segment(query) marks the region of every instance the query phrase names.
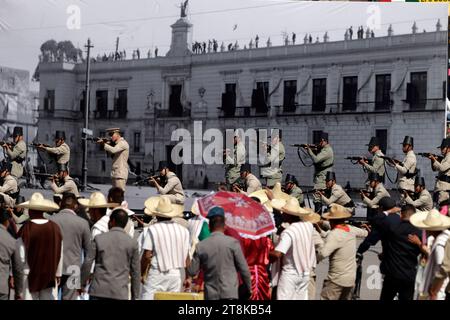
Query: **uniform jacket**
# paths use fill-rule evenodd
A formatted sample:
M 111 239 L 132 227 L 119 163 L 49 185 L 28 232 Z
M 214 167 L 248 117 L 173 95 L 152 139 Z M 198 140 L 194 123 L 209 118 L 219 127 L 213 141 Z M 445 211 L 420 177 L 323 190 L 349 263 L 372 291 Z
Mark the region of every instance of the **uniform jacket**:
M 411 174 L 415 172 L 416 168 L 416 162 L 417 162 L 415 154 L 413 150 L 410 150 L 406 155 L 402 163 L 404 165 L 402 166 L 396 163 L 395 168 L 397 169 L 398 173 L 398 187 L 405 190 L 414 191 L 414 177 L 409 178 L 405 176 L 407 173 Z
M 335 203 L 343 206 L 347 204 L 351 201 L 351 199 L 341 186 L 335 183 L 331 190 L 331 194 L 330 198 L 328 198 L 323 195 L 321 196 L 322 202 L 329 206 L 333 203 Z
M 432 209 L 433 207 L 433 202 L 432 197 L 428 191 L 428 190 L 424 189 L 419 195 L 418 199 L 414 200 L 410 197 L 409 196 L 405 198 L 406 203 L 413 205 L 417 210 L 422 211 L 428 211 Z
M 390 195 L 388 191 L 387 191 L 382 183 L 379 183 L 376 187 L 373 192 L 374 196 L 372 199 L 367 198 L 369 197 L 364 196 L 363 201 L 368 207 L 373 209 L 378 208 L 378 204 L 380 200 L 384 197 L 390 197 Z
M 19 247 L 16 240 L 11 236 L 3 225 L 0 225 L 0 294 L 9 294 L 9 288 L 8 283 L 10 272 L 10 268 L 12 265 L 12 272 L 14 279 L 16 293 L 22 294 L 23 288 L 23 278 L 24 276 L 23 265 L 20 258 Z
M 75 195 L 77 197 L 79 197 L 79 193 L 78 188 L 76 184 L 73 179 L 69 176 L 66 176 L 64 180 L 64 184 L 60 187 L 59 187 L 54 183 L 56 182 L 52 182 L 51 187 L 54 193 L 56 194 L 71 193 Z
M 65 142 L 58 147 L 46 147 L 45 150 L 49 153 L 55 155 L 56 155 L 58 165 L 59 164 L 67 164 L 70 160 L 70 148 Z
M 25 141 L 21 140 L 13 147 L 13 149 L 12 150 L 8 148 L 7 147 L 6 152 L 12 163 L 11 175 L 17 178 L 18 178 L 22 177 L 23 173 L 23 162 L 26 158 L 26 153 L 27 147 Z
M 113 155 L 111 175 L 112 178 L 128 180 L 128 167 L 129 149 L 129 145 L 125 139 L 122 136 L 117 142 L 115 146 L 111 146 L 107 144 L 104 145 L 105 151 Z
M 230 155 L 227 155 L 225 161 L 225 171 L 226 169 L 225 176 L 229 183 L 233 183 L 237 179 L 239 178 L 240 174 L 240 170 L 241 164 L 245 163 L 246 155 L 246 150 L 244 144 L 241 142 L 234 146 L 233 157 L 230 157 Z
M 385 160 L 380 157 L 385 155 L 383 153 L 381 150 L 378 150 L 373 156 L 372 160 L 372 164 L 364 163 L 364 168 L 369 172 L 377 173 L 381 176 L 385 176 L 385 168 L 384 163 L 385 165 Z

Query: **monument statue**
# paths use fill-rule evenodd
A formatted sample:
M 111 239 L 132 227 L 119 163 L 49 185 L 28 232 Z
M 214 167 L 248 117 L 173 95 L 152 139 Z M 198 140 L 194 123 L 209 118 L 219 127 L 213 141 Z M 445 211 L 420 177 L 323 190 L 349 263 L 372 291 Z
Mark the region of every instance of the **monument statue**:
M 180 6 L 181 10 L 181 15 L 180 13 L 181 18 L 185 17 L 187 16 L 186 12 L 187 12 L 188 1 L 190 0 L 186 0 L 186 2 L 185 0 L 183 4 L 182 2 Z

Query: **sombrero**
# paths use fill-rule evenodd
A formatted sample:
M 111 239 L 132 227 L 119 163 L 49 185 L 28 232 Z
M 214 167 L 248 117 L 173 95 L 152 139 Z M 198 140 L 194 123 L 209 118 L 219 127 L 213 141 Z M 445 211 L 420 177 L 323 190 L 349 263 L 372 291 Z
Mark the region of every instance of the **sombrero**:
M 148 215 L 154 216 L 158 216 L 166 218 L 172 218 L 183 217 L 184 205 L 172 204 L 169 197 L 162 195 L 164 196 L 156 196 L 148 198 L 145 202 L 145 208 L 144 213 Z
M 290 197 L 289 200 L 285 201 L 286 200 L 273 199 L 271 202 L 272 207 L 284 213 L 296 216 L 303 217 L 307 215 L 312 214 L 311 213 L 310 209 L 301 208 L 298 201 L 299 200 L 293 197 Z
M 270 212 L 273 212 L 273 207 L 272 209 L 271 203 L 266 192 L 266 190 L 262 189 L 257 191 L 256 191 L 247 196 L 251 197 L 250 198 L 254 197 L 260 200 L 258 201 L 265 206 L 264 207 Z
M 416 227 L 423 230 L 434 231 L 442 231 L 450 228 L 450 218 L 441 214 L 435 208 L 427 212 L 418 212 L 414 214 L 410 217 L 410 223 Z
M 31 196 L 30 200 L 22 203 L 15 207 L 45 212 L 52 212 L 57 211 L 60 209 L 58 205 L 54 202 L 50 200 L 44 198 L 42 194 L 37 192 Z
M 328 212 L 324 213 L 322 217 L 327 220 L 340 219 L 346 219 L 351 217 L 352 215 L 346 208 L 338 204 L 334 203 L 330 205 L 330 208 Z
M 85 207 L 90 208 L 114 208 L 120 206 L 120 204 L 118 203 L 108 203 L 105 196 L 100 192 L 95 192 L 91 194 L 89 199 L 85 199 L 85 198 L 78 199 L 78 202 Z

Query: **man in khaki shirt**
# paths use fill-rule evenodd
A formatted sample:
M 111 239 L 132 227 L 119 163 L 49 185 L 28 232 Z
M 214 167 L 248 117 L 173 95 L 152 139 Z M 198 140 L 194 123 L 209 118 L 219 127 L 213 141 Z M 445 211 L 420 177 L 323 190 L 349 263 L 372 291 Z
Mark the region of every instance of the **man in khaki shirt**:
M 438 173 L 436 181 L 435 188 L 434 192 L 438 194 L 438 202 L 439 206 L 443 205 L 449 199 L 450 181 L 450 138 L 445 138 L 442 142 L 440 148 L 443 159 L 441 160 L 437 159 L 434 155 L 430 155 L 429 159 L 431 160 L 432 170 Z
M 175 173 L 171 172 L 169 168 L 168 163 L 162 160 L 159 164 L 160 177 L 166 179 L 166 183 L 163 188 L 152 176 L 151 180 L 157 189 L 158 193 L 162 195 L 167 195 L 170 199 L 172 204 L 178 204 L 183 205 L 185 200 L 185 196 L 183 188 L 180 180 Z
M 244 180 L 246 188 L 246 191 L 240 189 L 238 186 L 234 185 L 233 188 L 235 192 L 239 192 L 248 195 L 254 192 L 262 189 L 262 185 L 260 181 L 251 172 L 251 168 L 250 164 L 244 164 L 241 166 L 240 173 L 240 178 Z
M 23 164 L 26 158 L 26 153 L 27 147 L 25 142 L 23 139 L 23 127 L 14 127 L 13 134 L 12 136 L 14 141 L 14 146 L 6 144 L 2 145 L 10 162 L 12 163 L 12 167 L 10 172 L 12 176 L 18 179 L 23 176 Z
M 406 155 L 402 163 L 396 163 L 392 161 L 387 161 L 388 165 L 395 167 L 398 173 L 398 189 L 405 190 L 414 192 L 414 178 L 416 174 L 416 162 L 417 164 L 416 156 L 413 150 L 414 146 L 414 142 L 413 138 L 409 136 L 405 136 L 404 140 L 402 144 L 402 152 Z
M 406 203 L 412 205 L 419 211 L 430 211 L 433 207 L 433 201 L 431 196 L 425 186 L 425 181 L 423 177 L 419 177 L 417 176 L 415 180 L 415 200 L 413 200 L 408 192 L 404 192 L 404 195 Z
M 281 183 L 282 177 L 282 163 L 285 158 L 285 149 L 280 136 L 280 132 L 272 135 L 270 149 L 267 144 L 263 143 L 263 148 L 265 148 L 265 157 L 264 162 L 260 169 L 261 177 L 266 179 L 266 187 L 272 188 L 277 182 Z
M 246 154 L 246 150 L 244 144 L 241 140 L 241 138 L 237 132 L 234 137 L 234 143 L 233 154 L 231 154 L 231 150 L 227 149 L 224 151 L 225 169 L 225 177 L 228 189 L 231 190 L 232 186 L 240 176 L 240 168 L 243 163 L 245 163 Z
M 333 203 L 328 212 L 323 215 L 324 219 L 329 220 L 332 230 L 327 233 L 321 232 L 325 238 L 323 247 L 319 249 L 318 256 L 319 261 L 329 257 L 329 269 L 327 278 L 324 282 L 321 295 L 321 300 L 350 300 L 352 296 L 352 290 L 355 284 L 356 276 L 356 237 L 365 238 L 368 234 L 367 230 L 360 229 L 349 225 L 345 223 L 346 219 L 350 218 L 351 214 L 342 206 Z
M 74 194 L 77 198 L 79 197 L 79 193 L 78 188 L 76 184 L 73 179 L 69 176 L 68 171 L 67 165 L 63 164 L 59 166 L 58 179 L 59 181 L 63 181 L 64 183 L 63 185 L 59 186 L 56 185 L 55 180 L 52 180 L 51 188 L 55 194 L 59 194 L 70 193 Z
M 326 185 L 327 189 L 330 193 L 330 197 L 326 197 L 325 191 L 318 191 L 322 201 L 325 205 L 329 206 L 334 203 L 336 203 L 344 207 L 351 213 L 354 211 L 355 205 L 351 198 L 348 195 L 341 186 L 336 183 L 336 177 L 334 172 L 329 171 L 326 175 Z
M 377 209 L 379 201 L 384 197 L 390 197 L 389 193 L 385 188 L 382 182 L 381 181 L 381 177 L 377 174 L 372 172 L 369 176 L 370 187 L 371 187 L 373 191 L 372 192 L 373 196 L 369 197 L 366 193 L 361 192 L 361 197 L 363 201 L 367 206 L 369 208 L 373 209 Z
M 0 194 L 3 198 L 5 205 L 9 207 L 14 207 L 16 199 L 18 195 L 19 190 L 17 181 L 10 173 L 12 167 L 11 163 L 4 160 L 0 164 L 0 179 L 4 181 L 0 187 Z
M 55 136 L 55 147 L 47 147 L 43 145 L 38 146 L 47 152 L 51 155 L 55 157 L 56 157 L 56 161 L 58 165 L 59 165 L 63 164 L 68 165 L 70 160 L 70 148 L 65 142 L 66 137 L 65 136 L 65 132 L 63 131 L 56 131 Z
M 111 177 L 112 177 L 112 187 L 118 187 L 125 191 L 126 182 L 128 178 L 128 167 L 129 149 L 129 145 L 125 139 L 121 136 L 120 132 L 120 128 L 111 128 L 106 130 L 110 137 L 113 145 L 112 145 L 103 140 L 99 140 L 96 142 L 103 145 L 106 152 L 112 155 L 113 158 L 112 163 Z
M 300 206 L 304 206 L 304 198 L 302 189 L 300 188 L 298 184 L 299 184 L 295 176 L 290 174 L 287 174 L 285 179 L 285 183 L 284 188 L 286 193 L 292 197 L 297 199 L 300 205 Z
M 436 300 L 439 292 L 444 282 L 450 275 L 450 239 L 446 242 L 445 248 L 444 259 L 439 269 L 434 276 L 434 280 L 429 290 L 430 300 Z M 450 281 L 446 288 L 446 300 L 449 301 L 450 299 Z
M 360 160 L 359 162 L 368 173 L 375 173 L 379 174 L 382 178 L 382 182 L 384 182 L 385 170 L 385 160 L 380 157 L 384 155 L 380 148 L 380 143 L 378 137 L 372 137 L 368 145 L 368 150 L 373 156 L 370 165 L 368 159 Z

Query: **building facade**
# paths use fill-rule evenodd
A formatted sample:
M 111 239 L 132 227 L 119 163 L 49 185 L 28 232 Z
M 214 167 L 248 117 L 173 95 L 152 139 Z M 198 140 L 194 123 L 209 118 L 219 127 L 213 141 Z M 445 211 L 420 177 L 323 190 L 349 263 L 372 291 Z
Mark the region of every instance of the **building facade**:
M 313 43 L 306 38 L 299 45 L 271 46 L 270 42 L 256 47 L 226 51 L 222 46 L 216 53 L 209 50 L 203 54 L 192 54 L 191 47 L 193 26 L 184 18 L 180 18 L 172 27 L 172 45 L 166 56 L 144 59 L 98 62 L 91 64 L 90 129 L 94 129 L 94 136 L 103 136 L 106 128 L 119 126 L 130 144 L 130 160 L 137 167 L 148 169 L 158 165 L 159 160 L 170 160 L 170 152 L 177 141 L 171 141 L 172 131 L 182 127 L 193 133 L 194 121 L 201 121 L 203 129 L 214 128 L 221 130 L 241 128 L 280 128 L 286 149 L 286 159 L 283 164 L 284 173 L 295 174 L 301 185 L 312 185 L 313 168 L 301 166 L 296 149 L 288 146 L 297 143 L 312 143 L 314 137 L 322 131 L 328 132 L 335 154 L 335 166 L 338 182 L 344 184 L 348 181 L 355 187 L 363 185 L 367 174 L 344 158 L 351 155 L 367 155 L 367 144 L 371 136 L 378 136 L 382 142 L 382 147 L 388 155 L 402 159 L 401 143 L 405 134 L 415 137 L 415 149 L 419 152 L 434 152 L 445 134 L 445 116 L 447 65 L 447 31 L 442 31 L 439 22 L 434 32 L 395 35 L 391 26 L 387 36 L 330 42 L 325 34 L 323 41 Z M 72 149 L 72 174 L 81 176 L 83 111 L 86 63 L 53 62 L 40 64 L 40 84 L 39 141 L 50 143 L 56 130 L 65 129 Z M 224 180 L 224 168 L 220 165 L 193 164 L 174 167 L 186 187 L 201 187 L 207 181 L 212 183 Z M 89 145 L 88 174 L 90 181 L 109 181 L 110 159 L 95 145 Z M 418 157 L 418 165 L 430 188 L 435 181 L 428 160 Z

